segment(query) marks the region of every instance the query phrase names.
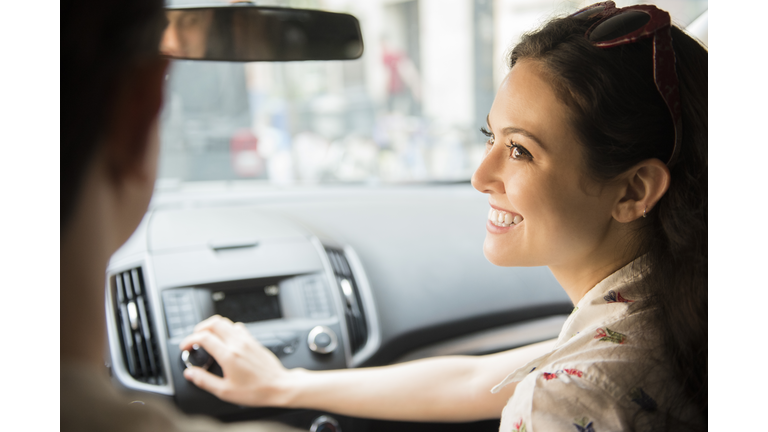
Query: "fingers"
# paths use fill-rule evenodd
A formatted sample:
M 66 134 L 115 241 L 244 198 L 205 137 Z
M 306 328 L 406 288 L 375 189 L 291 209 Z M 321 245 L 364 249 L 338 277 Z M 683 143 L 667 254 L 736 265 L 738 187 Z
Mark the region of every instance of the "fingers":
M 217 314 L 216 314 L 200 322 L 195 326 L 194 330 L 197 331 L 201 330 L 206 329 L 213 323 L 221 320 L 230 322 L 232 321 L 227 318 L 223 317 Z
M 247 336 L 250 338 L 251 336 L 244 324 L 240 322 L 234 323 L 227 318 L 215 315 L 195 325 L 195 332 L 208 331 L 218 336 L 223 341 L 226 343 L 231 343 L 233 339 L 242 336 Z
M 186 337 L 180 344 L 180 350 L 188 350 L 196 343 L 205 349 L 215 359 L 220 362 L 226 355 L 228 351 L 226 343 L 217 336 L 208 331 L 203 331 L 199 332 L 196 332 Z
M 183 374 L 186 379 L 194 384 L 198 387 L 220 398 L 223 392 L 225 385 L 224 379 L 213 374 L 201 368 L 193 366 L 184 370 Z
M 226 353 L 232 351 L 233 347 L 242 345 L 244 341 L 255 341 L 245 325 L 241 322 L 235 323 L 228 319 L 218 315 L 214 315 L 198 324 L 195 328 L 195 332 L 184 339 L 179 345 L 182 350 L 189 349 L 195 344 L 199 344 L 207 351 L 218 361 L 222 360 Z
M 210 331 L 218 335 L 223 339 L 224 339 L 231 333 L 234 323 L 227 318 L 218 315 L 214 315 L 197 324 L 194 329 L 195 332 L 204 331 Z

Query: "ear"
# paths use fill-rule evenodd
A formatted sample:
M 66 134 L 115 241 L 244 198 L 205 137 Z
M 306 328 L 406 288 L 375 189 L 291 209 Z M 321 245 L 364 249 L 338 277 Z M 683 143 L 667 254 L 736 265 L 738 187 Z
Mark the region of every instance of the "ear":
M 624 173 L 620 178 L 620 198 L 614 208 L 612 215 L 615 220 L 622 223 L 628 223 L 642 217 L 646 213 L 651 211 L 668 189 L 671 177 L 668 167 L 657 158 L 642 161 Z
M 162 105 L 164 84 L 168 61 L 162 57 L 139 61 L 118 79 L 118 87 L 105 139 L 106 160 L 111 179 L 118 184 L 132 177 L 144 180 L 155 176 L 155 162 L 151 149 L 153 129 Z

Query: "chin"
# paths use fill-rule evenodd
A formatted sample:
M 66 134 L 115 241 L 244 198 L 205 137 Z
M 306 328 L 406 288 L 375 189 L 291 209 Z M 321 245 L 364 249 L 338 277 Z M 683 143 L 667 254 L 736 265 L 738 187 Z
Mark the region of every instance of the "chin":
M 483 246 L 483 252 L 486 259 L 494 265 L 502 267 L 527 267 L 542 266 L 547 264 L 540 262 L 536 262 L 538 258 L 534 258 L 535 254 L 527 253 L 522 253 L 521 249 L 513 246 L 501 244 L 502 243 L 486 237 Z
M 508 253 L 504 253 L 500 248 L 495 247 L 491 244 L 487 238 L 486 239 L 483 245 L 483 252 L 486 259 L 494 265 L 504 267 L 509 267 L 518 266 L 521 264 L 515 263 L 516 260 L 513 254 Z

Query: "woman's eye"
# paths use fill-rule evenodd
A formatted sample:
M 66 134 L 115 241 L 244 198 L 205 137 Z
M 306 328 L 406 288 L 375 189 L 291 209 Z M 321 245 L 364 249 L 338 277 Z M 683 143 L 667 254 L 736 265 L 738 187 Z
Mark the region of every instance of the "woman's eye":
M 515 159 L 521 159 L 525 158 L 532 159 L 532 155 L 523 147 L 517 144 L 512 143 L 507 146 L 511 149 L 510 158 Z
M 492 146 L 495 142 L 495 138 L 493 134 L 483 127 L 481 127 L 480 130 L 488 139 L 487 138 L 486 145 L 488 146 Z

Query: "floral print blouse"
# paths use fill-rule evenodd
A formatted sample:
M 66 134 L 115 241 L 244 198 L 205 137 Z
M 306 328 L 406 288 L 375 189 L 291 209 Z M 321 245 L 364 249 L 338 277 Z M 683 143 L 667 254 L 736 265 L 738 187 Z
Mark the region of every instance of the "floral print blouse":
M 654 430 L 664 426 L 665 412 L 662 404 L 678 391 L 667 361 L 661 357 L 658 339 L 650 330 L 647 324 L 652 311 L 643 308 L 637 284 L 648 270 L 641 257 L 604 279 L 583 297 L 565 323 L 553 350 L 510 374 L 490 391 L 495 393 L 509 383 L 519 382 L 502 413 L 500 432 L 545 431 L 594 432 L 632 430 Z M 682 411 L 683 418 L 696 419 L 693 410 Z

